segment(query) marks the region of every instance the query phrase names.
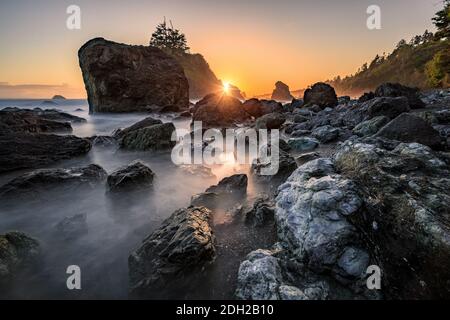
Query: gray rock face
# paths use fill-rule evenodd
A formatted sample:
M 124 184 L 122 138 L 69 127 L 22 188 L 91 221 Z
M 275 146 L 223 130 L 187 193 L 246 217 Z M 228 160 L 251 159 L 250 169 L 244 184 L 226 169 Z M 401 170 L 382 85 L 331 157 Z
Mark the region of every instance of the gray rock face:
M 353 130 L 353 133 L 361 137 L 373 135 L 377 133 L 380 129 L 381 128 L 389 122 L 389 118 L 388 118 L 384 116 L 378 116 L 366 121 L 362 122 L 356 126 Z
M 304 103 L 308 105 L 317 105 L 322 108 L 330 107 L 334 107 L 338 104 L 338 100 L 334 88 L 327 84 L 323 83 L 316 83 L 310 88 L 305 91 L 304 96 Z
M 122 138 L 120 145 L 121 148 L 133 150 L 166 150 L 171 148 L 175 146 L 176 141 L 172 141 L 172 135 L 175 130 L 175 126 L 171 123 L 165 123 L 163 124 L 156 124 L 151 126 L 136 130 L 131 131 L 125 134 Z
M 131 126 L 124 129 L 119 129 L 114 132 L 113 135 L 116 139 L 118 139 L 122 138 L 129 133 L 133 131 L 136 131 L 140 129 L 158 124 L 162 124 L 162 121 L 160 120 L 155 119 L 151 117 L 148 117 L 136 123 Z
M 27 197 L 40 194 L 45 194 L 49 189 L 54 188 L 69 190 L 80 188 L 94 187 L 97 184 L 105 179 L 107 175 L 106 171 L 98 165 L 93 164 L 85 167 L 77 167 L 65 169 L 60 168 L 36 170 L 22 175 L 14 179 L 1 187 L 0 188 L 0 197 L 23 196 Z
M 148 167 L 138 160 L 137 160 L 126 166 L 116 170 L 108 176 L 107 180 L 107 184 L 110 192 L 114 192 L 133 191 L 151 188 L 153 185 L 154 174 L 152 170 Z
M 146 111 L 149 107 L 154 105 L 161 107 L 174 106 L 180 108 L 187 108 L 189 104 L 189 88 L 188 81 L 181 66 L 176 60 L 157 48 L 151 47 L 125 45 L 106 40 L 102 38 L 96 38 L 89 41 L 81 47 L 78 53 L 80 66 L 88 97 L 90 112 L 125 112 Z
M 292 138 L 287 141 L 289 145 L 293 150 L 302 152 L 303 151 L 308 151 L 313 150 L 318 147 L 319 143 L 319 141 L 315 139 L 307 137 L 302 137 L 298 138 Z
M 401 299 L 423 299 L 446 298 L 450 297 L 450 292 L 446 284 L 450 279 L 449 265 L 450 261 L 450 232 L 448 226 L 448 212 L 450 212 L 450 184 L 449 159 L 433 151 L 429 147 L 416 143 L 401 143 L 391 151 L 369 144 L 358 141 L 346 141 L 338 150 L 335 157 L 337 167 L 342 174 L 354 180 L 363 195 L 367 210 L 365 215 L 352 221 L 369 237 L 368 241 L 376 245 L 376 258 L 383 270 L 384 291 L 387 297 Z
M 379 97 L 406 97 L 408 101 L 410 107 L 413 109 L 423 108 L 425 106 L 424 102 L 420 99 L 419 90 L 418 88 L 413 88 L 407 87 L 397 83 L 386 83 L 379 86 L 375 91 L 375 95 Z
M 367 108 L 367 114 L 369 119 L 380 116 L 385 116 L 389 118 L 389 119 L 393 119 L 399 115 L 406 112 L 410 112 L 410 106 L 409 108 L 408 100 L 404 97 L 393 98 L 389 97 L 384 97 L 380 98 L 376 98 L 362 105 L 362 109 Z
M 129 259 L 130 284 L 132 293 L 148 297 L 156 296 L 160 298 L 164 296 L 176 296 L 176 289 L 183 286 L 215 258 L 214 237 L 209 222 L 211 211 L 203 207 L 191 207 L 175 211 L 159 228 L 143 241 L 141 247 L 131 254 Z
M 289 86 L 284 83 L 278 80 L 275 84 L 275 88 L 272 94 L 271 98 L 272 100 L 283 101 L 290 101 L 294 98 L 291 94 L 289 88 Z
M 13 133 L 4 135 L 0 134 L 0 173 L 19 169 L 39 167 L 57 161 L 67 159 L 85 154 L 89 152 L 91 148 L 91 144 L 88 140 L 72 136 L 62 136 L 46 134 Z
M 271 113 L 262 116 L 256 120 L 255 126 L 257 130 L 264 129 L 272 130 L 273 129 L 278 129 L 283 125 L 286 120 L 285 116 L 284 116 L 280 113 Z
M 40 255 L 40 247 L 38 242 L 34 239 L 20 232 L 10 232 L 0 236 L 0 284 L 7 282 L 16 276 L 21 269 L 32 267 Z
M 361 268 L 362 260 L 368 262 L 368 255 L 361 247 L 356 229 L 348 222 L 348 217 L 359 214 L 363 204 L 362 200 L 356 190 L 356 186 L 350 181 L 335 173 L 332 161 L 324 157 L 307 163 L 297 169 L 279 189 L 277 200 L 276 218 L 278 229 L 278 235 L 282 245 L 291 252 L 298 260 L 303 262 L 312 270 L 318 273 L 326 271 L 336 273 L 339 266 L 339 261 L 344 260 L 348 263 L 353 261 L 357 266 L 347 266 L 338 272 L 343 271 L 342 276 L 351 280 L 355 275 L 347 272 Z M 359 256 L 351 260 L 346 258 L 347 250 L 354 247 L 361 248 L 356 251 Z M 360 277 L 364 274 L 359 274 L 355 277 Z
M 328 125 L 324 126 L 323 126 L 315 128 L 312 132 L 312 136 L 317 139 L 322 143 L 327 143 L 337 139 L 339 135 L 339 129 L 333 127 Z
M 393 140 L 397 140 L 403 142 L 415 142 L 426 145 L 432 148 L 437 149 L 442 148 L 442 142 L 438 131 L 434 129 L 421 118 L 412 114 L 404 113 L 399 116 L 380 129 L 376 136 L 377 137 L 381 137 Z
M 248 100 L 243 103 L 242 108 L 250 115 L 256 118 L 258 118 L 266 114 L 277 112 L 282 112 L 283 110 L 283 106 L 279 102 L 272 100 L 261 100 L 254 98 Z

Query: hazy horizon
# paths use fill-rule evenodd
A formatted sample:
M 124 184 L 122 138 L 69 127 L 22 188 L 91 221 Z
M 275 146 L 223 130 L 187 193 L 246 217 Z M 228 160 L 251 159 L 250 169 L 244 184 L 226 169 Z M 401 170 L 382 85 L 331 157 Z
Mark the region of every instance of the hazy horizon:
M 266 0 L 214 2 L 202 0 L 180 1 L 155 1 L 129 0 L 125 10 L 121 1 L 85 1 L 20 0 L 0 4 L 0 40 L 2 44 L 0 55 L 0 99 L 50 98 L 57 93 L 69 98 L 86 99 L 86 94 L 78 62 L 77 51 L 87 40 L 97 37 L 130 44 L 147 45 L 155 26 L 165 17 L 185 33 L 192 53 L 199 53 L 203 55 L 218 78 L 232 83 L 251 96 L 271 93 L 275 82 L 279 80 L 289 85 L 291 90 L 302 89 L 315 82 L 354 73 L 363 63 L 369 61 L 377 54 L 391 51 L 399 40 L 423 33 L 425 29 L 434 30 L 431 19 L 442 4 L 437 0 L 359 0 L 329 1 L 325 0 L 305 1 L 284 0 L 275 2 Z M 366 28 L 367 7 L 373 4 L 380 5 L 382 12 L 382 30 L 370 30 Z M 66 25 L 66 9 L 71 3 L 81 7 L 81 30 L 67 30 Z

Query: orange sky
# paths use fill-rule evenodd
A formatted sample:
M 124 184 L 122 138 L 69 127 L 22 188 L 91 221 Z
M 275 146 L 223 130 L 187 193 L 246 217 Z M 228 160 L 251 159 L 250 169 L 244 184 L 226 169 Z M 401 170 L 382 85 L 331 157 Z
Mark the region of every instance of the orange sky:
M 99 36 L 115 41 L 133 44 L 147 44 L 154 27 L 165 16 L 173 20 L 175 25 L 185 32 L 192 52 L 198 52 L 204 55 L 218 78 L 236 85 L 249 96 L 271 92 L 277 79 L 287 83 L 292 90 L 303 88 L 317 81 L 355 72 L 360 65 L 373 58 L 375 54 L 390 51 L 401 38 L 409 38 L 427 29 L 432 29 L 431 17 L 439 8 L 434 0 L 382 0 L 376 1 L 382 10 L 382 30 L 371 31 L 366 28 L 366 9 L 374 0 L 281 0 L 277 1 L 261 0 L 220 1 L 192 0 L 132 0 L 126 1 L 77 1 L 82 13 L 82 30 L 71 31 L 66 28 L 66 8 L 72 1 L 32 0 L 18 0 L 0 3 L 0 98 L 46 98 L 58 93 L 70 98 L 82 98 L 86 96 L 77 58 L 77 50 L 87 40 Z

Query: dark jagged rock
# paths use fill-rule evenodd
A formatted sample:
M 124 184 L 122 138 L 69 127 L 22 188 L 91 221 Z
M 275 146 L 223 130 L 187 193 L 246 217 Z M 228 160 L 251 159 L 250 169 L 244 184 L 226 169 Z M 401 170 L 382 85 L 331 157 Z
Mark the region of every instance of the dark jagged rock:
M 275 88 L 272 94 L 271 98 L 272 100 L 283 101 L 290 101 L 294 98 L 291 94 L 289 88 L 289 86 L 284 83 L 278 80 L 275 84 Z
M 33 267 L 40 255 L 40 247 L 38 241 L 28 236 L 21 232 L 10 232 L 0 236 L 0 285 L 14 278 L 21 270 Z
M 105 170 L 97 165 L 93 164 L 85 167 L 77 167 L 65 169 L 61 168 L 47 169 L 40 169 L 21 175 L 0 187 L 0 197 L 23 196 L 29 197 L 30 196 L 40 194 L 44 194 L 52 188 L 56 188 L 60 190 L 64 189 L 68 192 L 73 189 L 80 188 L 92 187 L 106 178 L 107 174 Z
M 393 140 L 397 140 L 403 142 L 416 142 L 430 147 L 436 149 L 442 148 L 442 142 L 439 133 L 428 124 L 421 118 L 412 114 L 404 113 L 399 116 L 380 129 L 376 135 L 376 137 L 381 137 Z
M 352 221 L 368 238 L 367 242 L 372 244 L 379 265 L 383 272 L 383 291 L 389 299 L 446 299 L 450 297 L 448 285 L 450 278 L 448 266 L 450 262 L 450 236 L 448 212 L 450 212 L 450 174 L 447 158 L 423 145 L 415 143 L 402 143 L 390 151 L 375 145 L 356 141 L 346 141 L 338 150 L 335 156 L 336 165 L 341 174 L 352 179 L 357 185 L 366 204 L 366 213 Z
M 258 118 L 266 114 L 277 112 L 282 112 L 283 110 L 283 106 L 279 102 L 272 100 L 261 100 L 254 98 L 248 100 L 243 103 L 242 108 L 250 115 L 256 118 Z
M 257 227 L 263 227 L 269 224 L 274 222 L 275 208 L 275 203 L 267 197 L 258 197 L 255 201 L 252 207 L 244 213 L 245 217 L 245 223 Z
M 271 157 L 265 158 L 261 156 L 252 164 L 252 172 L 258 180 L 268 183 L 270 187 L 275 189 L 288 178 L 297 167 L 295 159 L 286 152 L 280 149 L 278 158 L 272 160 Z M 278 165 L 278 170 L 270 174 L 263 174 L 263 169 L 268 170 L 276 165 Z
M 325 83 L 315 83 L 312 87 L 307 89 L 304 94 L 304 101 L 305 105 L 317 105 L 322 108 L 331 107 L 335 107 L 338 103 L 337 96 L 333 87 Z
M 211 209 L 215 209 L 218 205 L 220 201 L 220 198 L 218 194 L 213 192 L 205 192 L 193 196 L 191 199 L 191 205 L 194 206 L 201 206 L 206 207 Z
M 193 117 L 193 121 L 201 121 L 204 128 L 217 127 L 231 127 L 237 124 L 242 123 L 250 119 L 250 115 L 246 113 L 242 107 L 242 103 L 237 99 L 230 96 L 218 94 L 210 94 L 205 97 L 195 105 L 195 111 Z
M 418 88 L 412 88 L 396 83 L 386 83 L 379 86 L 375 91 L 375 95 L 379 97 L 406 97 L 408 101 L 409 105 L 412 109 L 416 109 L 425 107 L 424 102 L 420 99 L 419 90 Z
M 54 95 L 52 98 L 52 100 L 66 100 L 66 98 L 64 96 L 60 95 Z
M 394 98 L 388 97 L 382 97 L 380 98 L 376 98 L 369 101 L 361 106 L 362 109 L 367 109 L 367 114 L 369 119 L 380 116 L 385 116 L 389 118 L 389 119 L 393 119 L 399 115 L 406 112 L 410 111 L 408 100 L 404 97 L 398 97 Z
M 364 93 L 361 97 L 359 97 L 358 101 L 359 103 L 363 103 L 375 98 L 375 93 L 373 92 L 368 92 Z
M 319 141 L 313 138 L 307 137 L 301 137 L 299 138 L 292 138 L 287 141 L 289 145 L 293 150 L 301 152 L 305 151 L 309 151 L 313 150 L 319 146 Z
M 19 169 L 39 167 L 53 162 L 78 156 L 85 154 L 91 149 L 91 144 L 88 140 L 72 136 L 63 136 L 44 134 L 12 133 L 14 134 L 0 134 L 0 172 L 5 172 Z
M 361 137 L 373 135 L 377 133 L 383 126 L 387 124 L 390 120 L 388 117 L 382 116 L 378 116 L 368 120 L 364 121 L 359 124 L 353 129 L 353 133 Z
M 152 170 L 148 167 L 138 160 L 137 160 L 126 166 L 116 170 L 108 176 L 107 180 L 107 184 L 110 192 L 115 192 L 132 191 L 151 188 L 153 185 L 154 174 Z
M 119 139 L 131 132 L 134 131 L 147 127 L 158 124 L 162 124 L 162 121 L 151 117 L 148 117 L 124 129 L 119 129 L 114 132 L 113 135 L 115 138 Z
M 205 192 L 211 192 L 219 194 L 225 194 L 241 196 L 246 194 L 248 181 L 247 175 L 243 174 L 238 174 L 222 179 L 217 185 L 209 187 Z
M 211 215 L 211 211 L 204 207 L 189 207 L 175 212 L 154 232 L 144 240 L 140 248 L 130 255 L 129 260 L 130 285 L 132 294 L 148 297 L 176 297 L 188 283 L 200 273 L 203 268 L 213 261 L 215 257 L 214 238 L 209 222 Z
M 272 130 L 273 129 L 280 129 L 281 126 L 285 123 L 286 119 L 286 118 L 283 114 L 279 113 L 272 113 L 259 117 L 256 121 L 255 126 L 257 130 L 264 129 Z
M 315 128 L 312 132 L 312 136 L 317 139 L 322 143 L 327 143 L 337 139 L 339 135 L 339 129 L 333 127 L 328 125 L 324 125 L 326 126 L 322 126 Z
M 106 40 L 102 38 L 95 38 L 83 45 L 78 52 L 79 60 L 88 97 L 89 107 L 90 112 L 126 112 L 145 111 L 153 105 L 160 107 L 174 106 L 185 109 L 189 104 L 189 86 L 183 69 L 177 61 L 159 49 L 154 47 L 125 45 Z
M 13 111 L 11 110 L 3 111 L 5 110 L 0 111 L 0 133 L 15 132 L 41 133 L 60 132 L 71 132 L 72 130 L 71 124 L 68 122 L 55 121 L 42 115 L 38 112 L 31 110 L 25 110 L 17 109 Z
M 175 130 L 175 126 L 171 123 L 166 123 L 162 124 L 158 124 L 146 127 L 136 130 L 129 132 L 123 136 L 120 144 L 121 148 L 133 150 L 166 150 L 171 148 L 176 145 L 176 141 L 172 141 L 172 135 Z

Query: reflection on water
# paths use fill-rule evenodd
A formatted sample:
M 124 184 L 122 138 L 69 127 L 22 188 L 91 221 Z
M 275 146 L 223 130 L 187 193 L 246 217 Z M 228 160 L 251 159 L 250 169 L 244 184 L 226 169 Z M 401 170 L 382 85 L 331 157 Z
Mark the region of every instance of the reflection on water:
M 211 168 L 215 177 L 195 176 L 175 166 L 170 159 L 170 153 L 134 152 L 119 151 L 114 148 L 95 147 L 87 155 L 57 163 L 48 167 L 67 167 L 87 165 L 93 163 L 101 165 L 108 173 L 139 158 L 157 174 L 153 190 L 138 194 L 108 195 L 104 185 L 70 192 L 63 189 L 46 191 L 42 197 L 0 207 L 0 234 L 13 230 L 23 231 L 40 240 L 44 254 L 41 268 L 34 273 L 24 275 L 9 289 L 0 289 L 0 296 L 22 298 L 128 298 L 128 272 L 127 261 L 129 253 L 138 247 L 141 241 L 175 210 L 188 205 L 193 194 L 200 193 L 226 176 L 238 173 L 248 173 L 248 167 L 235 164 L 231 159 L 229 163 Z M 221 233 L 220 226 L 217 231 L 219 257 L 216 264 L 207 274 L 208 279 L 196 297 L 209 298 L 231 298 L 239 261 L 247 254 L 251 246 L 249 239 L 252 231 L 233 228 Z M 75 135 L 84 137 L 96 135 L 107 135 L 116 129 L 126 127 L 148 116 L 147 114 L 89 115 L 86 100 L 57 100 L 58 105 L 52 107 L 87 119 L 87 123 L 73 125 Z M 56 232 L 55 225 L 66 217 L 70 217 L 77 214 L 85 214 L 87 218 L 88 232 L 75 239 L 65 239 Z M 82 291 L 69 291 L 66 287 L 66 268 L 70 265 L 80 265 L 82 272 Z M 18 100 L 10 101 L 0 100 L 0 108 L 9 107 L 33 108 L 37 107 L 50 108 L 42 105 L 43 100 Z M 0 176 L 0 185 L 24 172 L 20 171 Z M 258 187 L 249 179 L 248 193 L 252 196 L 258 192 Z M 177 128 L 188 128 L 190 120 L 174 121 Z M 219 213 L 214 222 L 222 224 Z M 171 121 L 170 115 L 162 118 L 163 121 Z M 220 290 L 222 286 L 227 286 L 227 290 Z

